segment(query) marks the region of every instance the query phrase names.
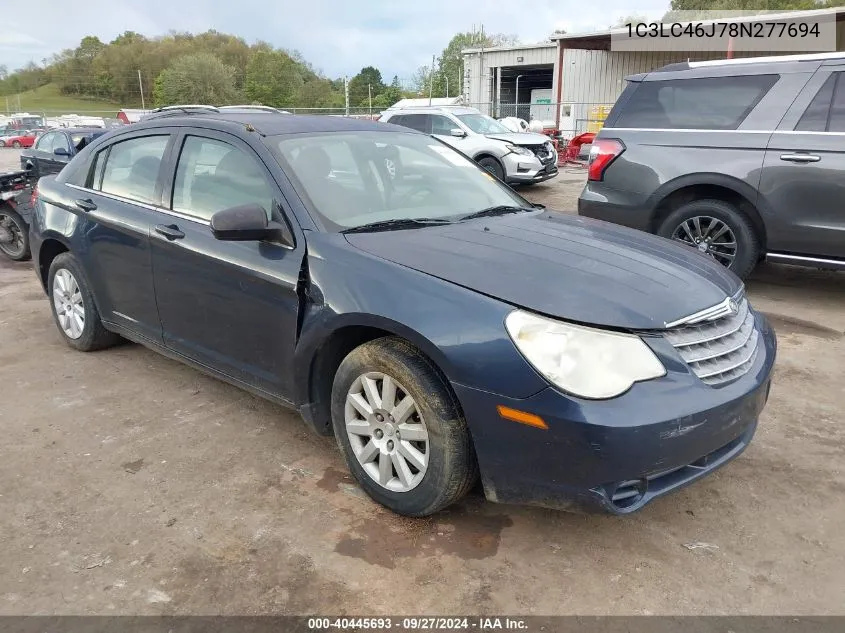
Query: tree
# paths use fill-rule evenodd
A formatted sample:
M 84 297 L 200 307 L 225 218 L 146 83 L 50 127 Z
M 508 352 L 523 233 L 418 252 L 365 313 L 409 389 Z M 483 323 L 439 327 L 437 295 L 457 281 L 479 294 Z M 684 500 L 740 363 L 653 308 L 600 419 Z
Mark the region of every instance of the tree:
M 398 76 L 394 76 L 389 86 L 381 93 L 373 99 L 373 108 L 386 109 L 402 99 L 403 94 L 402 91 Z
M 645 23 L 649 21 L 646 17 L 638 14 L 633 14 L 620 18 L 614 22 L 611 26 L 611 28 L 618 28 L 623 27 L 629 24 Z
M 780 11 L 803 10 L 825 8 L 844 5 L 841 0 L 671 0 L 671 10 L 663 17 L 664 22 L 680 19 L 688 19 L 694 16 L 688 15 L 684 16 L 676 13 L 680 11 L 690 11 L 698 13 L 706 11 L 720 11 L 735 10 L 752 12 L 768 10 L 773 11 Z
M 371 88 L 373 99 L 385 89 L 380 70 L 372 66 L 361 68 L 361 71 L 348 82 L 349 98 L 350 104 L 356 105 L 367 106 L 369 99 Z
M 181 57 L 159 75 L 155 84 L 154 98 L 156 106 L 180 104 L 204 103 L 218 105 L 230 104 L 239 100 L 237 91 L 235 87 L 234 68 L 224 64 L 215 55 L 208 53 L 198 53 Z
M 276 107 L 291 106 L 295 104 L 297 95 L 304 83 L 296 62 L 284 52 L 275 50 L 262 50 L 253 53 L 251 58 L 246 68 L 246 77 L 244 85 L 244 92 L 248 99 L 262 104 Z

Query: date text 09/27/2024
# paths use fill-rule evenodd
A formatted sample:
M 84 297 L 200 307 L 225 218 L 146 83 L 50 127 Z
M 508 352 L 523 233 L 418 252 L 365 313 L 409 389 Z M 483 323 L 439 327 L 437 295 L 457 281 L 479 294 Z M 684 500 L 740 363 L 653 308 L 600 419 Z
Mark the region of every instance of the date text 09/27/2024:
M 381 617 L 345 617 L 341 618 L 317 617 L 308 618 L 307 626 L 309 630 L 319 631 L 324 630 L 346 631 L 375 630 L 392 630 L 407 631 L 430 630 L 438 631 L 453 630 L 473 630 L 480 631 L 513 630 L 528 631 L 528 626 L 524 619 L 507 617 L 403 617 L 399 618 Z

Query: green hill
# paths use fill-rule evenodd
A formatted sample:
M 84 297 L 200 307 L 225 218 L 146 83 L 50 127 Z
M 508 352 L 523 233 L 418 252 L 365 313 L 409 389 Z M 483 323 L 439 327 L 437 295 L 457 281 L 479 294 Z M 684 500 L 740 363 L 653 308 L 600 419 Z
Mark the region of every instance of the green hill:
M 50 83 L 37 89 L 6 97 L 0 96 L 0 109 L 4 112 L 14 112 L 21 111 L 33 113 L 43 113 L 49 116 L 54 116 L 64 114 L 88 114 L 92 116 L 115 117 L 122 106 L 105 101 L 92 100 L 64 95 L 60 93 L 58 86 Z

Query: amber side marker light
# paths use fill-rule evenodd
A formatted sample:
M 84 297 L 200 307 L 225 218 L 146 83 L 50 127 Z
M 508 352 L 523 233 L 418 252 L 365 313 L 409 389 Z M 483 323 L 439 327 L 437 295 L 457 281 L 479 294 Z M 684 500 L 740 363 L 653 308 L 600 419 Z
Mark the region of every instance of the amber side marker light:
M 497 410 L 500 416 L 505 419 L 523 424 L 545 430 L 549 428 L 543 419 L 536 415 L 517 410 L 512 408 L 501 405 L 497 405 Z

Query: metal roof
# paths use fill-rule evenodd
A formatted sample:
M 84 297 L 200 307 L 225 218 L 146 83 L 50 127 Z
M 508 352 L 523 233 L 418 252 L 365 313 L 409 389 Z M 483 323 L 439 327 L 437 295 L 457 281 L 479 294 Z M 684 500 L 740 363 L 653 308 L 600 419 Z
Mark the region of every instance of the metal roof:
M 493 52 L 497 52 L 530 50 L 542 48 L 554 48 L 558 45 L 554 42 L 541 42 L 534 44 L 524 44 L 508 46 L 494 47 L 462 49 L 461 53 Z

